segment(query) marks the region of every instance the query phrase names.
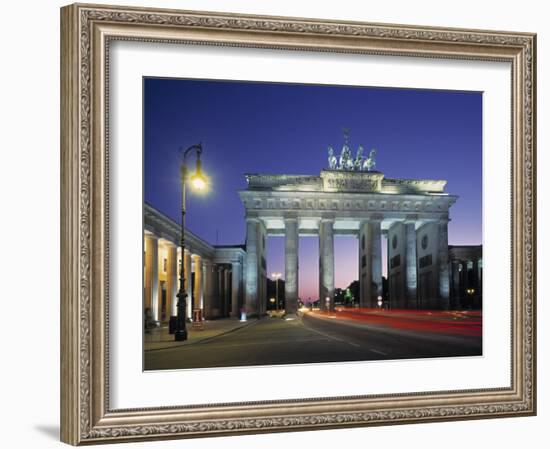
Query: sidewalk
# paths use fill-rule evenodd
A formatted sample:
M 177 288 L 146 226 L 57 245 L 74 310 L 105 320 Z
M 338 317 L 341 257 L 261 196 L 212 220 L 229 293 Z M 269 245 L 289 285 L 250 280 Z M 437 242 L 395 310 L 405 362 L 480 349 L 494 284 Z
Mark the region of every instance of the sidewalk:
M 243 322 L 236 318 L 225 318 L 216 320 L 208 320 L 203 322 L 203 329 L 194 328 L 191 323 L 186 323 L 188 335 L 188 339 L 182 342 L 178 341 L 174 341 L 174 335 L 169 334 L 168 329 L 168 325 L 164 324 L 158 328 L 151 329 L 149 334 L 144 334 L 144 351 L 150 351 L 191 345 L 217 337 L 255 323 L 257 320 L 253 319 Z

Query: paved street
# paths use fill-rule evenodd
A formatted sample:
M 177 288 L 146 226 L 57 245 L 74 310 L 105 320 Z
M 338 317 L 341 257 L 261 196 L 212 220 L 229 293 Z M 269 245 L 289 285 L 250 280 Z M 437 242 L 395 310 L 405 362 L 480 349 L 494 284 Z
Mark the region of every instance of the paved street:
M 398 326 L 391 326 L 391 319 L 383 323 L 341 318 L 338 314 L 326 315 L 307 312 L 302 318 L 286 321 L 279 318 L 265 318 L 228 333 L 196 343 L 169 348 L 146 351 L 144 358 L 146 370 L 285 364 L 370 360 L 481 355 L 481 328 L 478 335 L 466 335 L 439 325 L 440 317 L 434 318 L 433 331 L 428 331 L 424 328 L 417 329 L 416 325 L 402 326 L 403 321 L 418 322 L 422 317 L 399 317 Z

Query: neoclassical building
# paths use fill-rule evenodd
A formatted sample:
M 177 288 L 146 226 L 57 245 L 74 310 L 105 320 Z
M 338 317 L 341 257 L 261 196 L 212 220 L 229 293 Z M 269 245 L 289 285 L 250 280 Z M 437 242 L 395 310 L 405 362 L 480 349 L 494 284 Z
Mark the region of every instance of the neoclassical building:
M 450 285 L 448 232 L 449 212 L 457 197 L 445 192 L 446 180 L 387 179 L 383 173 L 371 170 L 334 168 L 329 170 L 322 170 L 318 176 L 294 175 L 247 174 L 247 189 L 239 192 L 246 214 L 245 306 L 249 313 L 261 315 L 265 312 L 266 237 L 272 235 L 285 236 L 285 283 L 286 313 L 296 312 L 298 301 L 299 235 L 317 235 L 319 240 L 319 293 L 321 308 L 332 308 L 334 303 L 335 276 L 334 255 L 334 236 L 338 234 L 351 234 L 357 236 L 359 247 L 359 261 L 360 303 L 362 307 L 375 307 L 382 294 L 382 234 L 387 235 L 389 289 L 392 307 L 449 309 L 450 305 Z
M 191 318 L 193 310 L 200 309 L 206 319 L 238 316 L 243 304 L 244 291 L 243 274 L 243 266 L 246 252 L 242 246 L 212 246 L 186 229 L 184 262 L 185 288 L 188 294 L 187 309 L 187 317 Z M 170 316 L 177 316 L 177 294 L 179 287 L 179 268 L 182 260 L 180 243 L 181 229 L 180 225 L 148 204 L 144 204 L 144 308 L 150 310 L 152 320 L 157 323 L 169 322 Z
M 481 308 L 482 304 L 483 280 L 482 245 L 477 245 L 467 246 L 449 245 L 449 253 L 451 273 L 451 306 L 454 308 Z

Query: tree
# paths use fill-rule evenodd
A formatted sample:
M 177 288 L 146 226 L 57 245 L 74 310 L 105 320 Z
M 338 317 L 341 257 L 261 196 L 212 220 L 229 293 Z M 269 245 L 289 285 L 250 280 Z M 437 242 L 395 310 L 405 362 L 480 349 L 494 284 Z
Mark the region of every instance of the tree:
M 345 292 L 345 304 L 348 305 L 353 305 L 354 300 L 354 296 L 349 287 L 348 287 Z
M 359 302 L 360 295 L 359 291 L 360 289 L 359 280 L 355 280 L 351 282 L 347 288 L 349 289 L 353 297 L 352 305 Z
M 334 293 L 334 303 L 337 304 L 343 304 L 345 300 L 344 294 L 345 294 L 344 290 L 343 290 L 340 288 L 335 288 Z

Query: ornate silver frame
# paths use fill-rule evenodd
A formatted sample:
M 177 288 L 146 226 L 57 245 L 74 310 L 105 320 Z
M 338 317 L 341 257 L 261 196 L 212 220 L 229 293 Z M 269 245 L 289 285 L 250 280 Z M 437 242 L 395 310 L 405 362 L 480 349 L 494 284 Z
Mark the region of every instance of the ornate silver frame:
M 535 34 L 319 20 L 75 4 L 61 9 L 61 393 L 61 440 L 74 445 L 97 443 L 333 428 L 531 415 L 536 414 L 536 342 L 535 338 L 536 214 L 535 130 L 536 38 Z M 109 43 L 115 39 L 164 42 L 197 43 L 226 46 L 411 56 L 427 58 L 449 58 L 508 61 L 512 66 L 512 108 L 511 127 L 512 161 L 512 376 L 510 388 L 335 398 L 307 398 L 295 400 L 132 410 L 111 410 L 109 406 L 108 363 L 108 268 L 107 203 L 108 199 L 107 106 L 106 78 Z

